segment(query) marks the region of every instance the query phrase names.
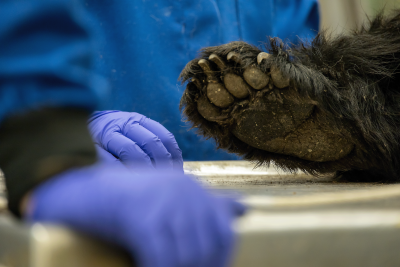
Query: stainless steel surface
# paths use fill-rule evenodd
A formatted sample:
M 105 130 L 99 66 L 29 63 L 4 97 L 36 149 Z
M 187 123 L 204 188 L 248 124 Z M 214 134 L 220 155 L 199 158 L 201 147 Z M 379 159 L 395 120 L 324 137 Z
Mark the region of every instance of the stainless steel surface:
M 238 192 L 244 196 L 242 201 L 252 207 L 251 211 L 237 222 L 236 229 L 240 236 L 240 240 L 233 266 L 311 267 L 400 266 L 400 184 L 358 183 L 337 183 L 329 175 L 317 178 L 300 173 L 296 174 L 287 174 L 272 168 L 253 168 L 253 164 L 246 162 L 186 162 L 185 167 L 188 172 L 198 176 L 197 180 L 210 189 L 225 193 Z
M 27 267 L 29 266 L 31 251 L 30 252 L 29 241 L 30 231 L 28 227 L 17 221 L 13 220 L 3 212 L 0 216 L 0 267 Z
M 323 210 L 332 209 L 400 209 L 400 184 L 364 183 L 341 183 L 337 182 L 329 175 L 322 177 L 315 177 L 302 173 L 290 174 L 277 170 L 273 167 L 267 168 L 261 168 L 254 169 L 254 164 L 243 161 L 212 161 L 208 162 L 186 162 L 185 167 L 186 173 L 196 175 L 196 179 L 205 186 L 221 193 L 229 193 L 236 192 L 244 196 L 244 201 L 252 205 L 266 210 L 277 211 Z
M 240 237 L 232 266 L 259 267 L 263 266 L 282 267 L 315 267 L 400 266 L 400 184 L 336 183 L 329 176 L 317 178 L 302 174 L 287 174 L 277 171 L 273 168 L 265 168 L 253 169 L 253 164 L 241 161 L 227 162 L 185 162 L 185 172 L 216 194 L 231 194 L 236 191 L 243 196 L 241 201 L 248 204 L 252 209 L 235 223 L 234 227 Z M 62 228 L 39 224 L 29 227 L 20 227 L 18 231 L 8 231 L 16 226 L 15 222 L 4 224 L 0 219 L 0 265 L 17 267 L 26 265 L 21 264 L 7 265 L 4 259 L 29 259 L 31 267 L 98 266 L 130 266 L 126 257 L 115 249 Z M 8 233 L 7 242 L 11 245 L 4 243 L 3 233 Z M 18 241 L 25 246 L 19 247 L 11 244 Z
M 46 225 L 37 223 L 30 226 L 22 224 L 14 220 L 9 216 L 4 214 L 0 216 L 0 267 L 86 267 L 90 266 L 97 267 L 131 267 L 133 266 L 127 254 L 112 246 L 58 226 Z
M 40 224 L 35 224 L 31 227 L 30 234 L 30 244 L 31 250 L 30 267 L 86 267 L 90 266 L 101 267 L 123 267 L 132 266 L 131 260 L 126 254 L 114 247 L 92 239 L 85 236 L 60 227 Z

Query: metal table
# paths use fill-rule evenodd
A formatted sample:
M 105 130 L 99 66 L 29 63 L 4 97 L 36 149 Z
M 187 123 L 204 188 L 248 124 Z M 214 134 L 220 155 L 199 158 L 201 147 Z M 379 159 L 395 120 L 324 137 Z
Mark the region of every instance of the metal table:
M 321 267 L 400 266 L 400 184 L 348 183 L 338 183 L 333 181 L 330 176 L 316 178 L 303 174 L 287 174 L 279 172 L 272 167 L 254 169 L 253 164 L 243 161 L 185 162 L 185 172 L 216 194 L 226 194 L 239 193 L 243 196 L 241 200 L 252 208 L 246 215 L 236 221 L 234 226 L 239 236 L 239 240 L 232 266 L 259 267 L 263 266 L 280 267 Z M 108 266 L 123 267 L 132 265 L 128 256 L 120 250 L 93 239 L 60 227 L 40 224 L 30 226 L 22 225 L 3 215 L 0 219 L 0 267 L 10 267 L 29 266 L 33 267 L 96 266 Z

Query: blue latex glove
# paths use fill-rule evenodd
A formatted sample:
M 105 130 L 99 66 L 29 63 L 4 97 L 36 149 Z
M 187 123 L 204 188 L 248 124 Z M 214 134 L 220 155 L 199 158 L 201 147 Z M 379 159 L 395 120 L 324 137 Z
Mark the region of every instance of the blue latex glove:
M 230 199 L 212 196 L 188 177 L 176 172 L 153 172 L 145 174 L 133 174 L 127 168 L 108 165 L 101 163 L 94 166 L 71 170 L 55 177 L 41 185 L 33 191 L 31 200 L 31 214 L 27 216 L 33 221 L 43 221 L 62 224 L 118 244 L 129 251 L 141 267 L 160 267 L 199 266 L 216 267 L 226 266 L 229 262 L 235 239 L 231 228 L 231 224 L 234 218 L 244 213 L 244 206 Z
M 93 113 L 89 121 L 89 128 L 91 132 L 98 150 L 100 159 L 108 161 L 120 161 L 125 165 L 134 168 L 142 168 L 147 167 L 150 169 L 160 169 L 173 170 L 183 172 L 183 164 L 182 153 L 172 133 L 171 133 L 160 124 L 140 114 L 127 112 L 115 111 L 100 111 Z

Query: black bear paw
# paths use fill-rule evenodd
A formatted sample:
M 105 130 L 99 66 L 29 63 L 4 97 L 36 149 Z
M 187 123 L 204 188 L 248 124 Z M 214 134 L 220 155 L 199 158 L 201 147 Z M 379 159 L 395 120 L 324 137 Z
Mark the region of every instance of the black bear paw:
M 182 99 L 182 105 L 186 107 L 184 113 L 195 126 L 202 128 L 204 135 L 215 138 L 219 142 L 221 147 L 229 149 L 230 145 L 232 152 L 237 152 L 230 144 L 226 144 L 226 138 L 236 138 L 254 148 L 272 153 L 290 156 L 302 160 L 317 162 L 335 161 L 343 158 L 351 153 L 354 148 L 354 143 L 344 135 L 342 130 L 335 125 L 331 125 L 329 121 L 315 111 L 315 103 L 308 98 L 300 96 L 295 85 L 290 78 L 284 75 L 275 63 L 277 59 L 275 55 L 265 53 L 250 45 L 243 42 L 235 42 L 221 46 L 204 48 L 201 59 L 196 59 L 189 62 L 181 74 L 181 78 L 185 81 L 189 81 L 186 91 Z

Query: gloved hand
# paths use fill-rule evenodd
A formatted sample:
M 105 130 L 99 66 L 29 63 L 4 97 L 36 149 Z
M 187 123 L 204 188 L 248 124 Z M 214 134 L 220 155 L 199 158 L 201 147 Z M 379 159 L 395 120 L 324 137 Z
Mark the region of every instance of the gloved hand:
M 172 133 L 160 124 L 140 114 L 136 113 L 124 112 L 112 110 L 113 111 L 100 111 L 93 113 L 89 121 L 89 129 L 92 135 L 97 148 L 100 159 L 108 161 L 115 161 L 115 159 L 122 162 L 126 166 L 136 169 L 146 167 L 150 169 L 160 169 L 173 170 L 183 172 L 183 164 L 182 153 Z M 112 153 L 112 156 L 107 153 Z
M 231 199 L 212 196 L 188 177 L 176 172 L 154 172 L 138 175 L 133 174 L 128 169 L 99 163 L 94 166 L 71 170 L 55 177 L 41 185 L 33 191 L 31 199 L 32 211 L 28 218 L 33 221 L 43 221 L 62 224 L 96 236 L 120 245 L 131 253 L 141 267 L 163 267 L 196 266 L 219 267 L 228 265 L 234 243 L 234 235 L 230 225 L 236 216 L 243 215 L 244 207 Z

